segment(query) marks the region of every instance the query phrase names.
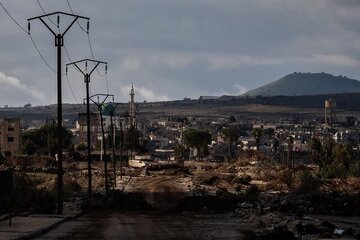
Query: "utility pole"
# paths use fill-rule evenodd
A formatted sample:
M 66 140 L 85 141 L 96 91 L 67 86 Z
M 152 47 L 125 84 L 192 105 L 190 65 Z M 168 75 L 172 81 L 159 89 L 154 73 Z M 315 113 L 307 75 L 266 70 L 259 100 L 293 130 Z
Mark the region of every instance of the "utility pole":
M 105 71 L 107 74 L 107 62 L 100 61 L 89 59 L 84 59 L 74 62 L 73 62 L 66 64 L 66 73 L 68 70 L 68 66 L 72 65 L 82 73 L 84 77 L 84 81 L 86 85 L 86 97 L 87 119 L 87 150 L 88 172 L 88 194 L 89 200 L 90 200 L 92 193 L 92 185 L 91 156 L 91 134 L 90 130 L 91 126 L 90 121 L 90 102 L 89 89 L 90 77 L 91 75 L 97 67 L 101 64 L 105 64 Z M 95 64 L 93 68 L 88 72 L 88 62 L 91 62 Z M 78 66 L 83 63 L 85 63 L 85 70 L 84 70 Z
M 109 111 L 111 123 L 112 141 L 112 152 L 113 160 L 112 158 L 113 164 L 114 184 L 115 188 L 116 186 L 116 171 L 115 146 L 115 129 L 114 125 L 113 118 L 114 117 L 116 108 L 119 106 L 119 103 L 115 103 L 113 98 L 113 102 L 110 103 L 110 107 L 109 107 L 105 105 L 103 106 Z M 121 166 L 122 168 L 122 165 Z
M 87 28 L 89 31 L 89 22 L 90 18 L 84 17 L 77 15 L 61 12 L 55 12 L 31 18 L 28 19 L 28 32 L 30 35 L 30 22 L 37 19 L 41 21 L 46 27 L 55 37 L 55 47 L 57 47 L 57 111 L 58 118 L 57 127 L 58 142 L 57 143 L 58 147 L 57 151 L 58 157 L 57 159 L 58 163 L 58 168 L 57 191 L 57 210 L 58 214 L 63 214 L 63 168 L 62 164 L 63 158 L 63 142 L 62 119 L 62 76 L 61 72 L 62 68 L 61 57 L 61 51 L 64 44 L 64 36 L 73 25 L 78 19 L 83 19 L 87 20 Z M 60 23 L 60 16 L 64 16 L 73 18 L 73 20 L 67 27 L 62 34 L 59 27 Z M 45 22 L 44 18 L 48 18 L 57 14 L 57 22 L 58 34 Z
M 102 137 L 103 140 L 102 143 L 104 154 L 104 163 L 105 181 L 105 185 L 106 195 L 108 195 L 109 189 L 108 179 L 107 160 L 106 148 L 105 141 L 105 134 L 103 120 L 102 108 L 108 97 L 111 96 L 113 97 L 113 95 L 105 94 L 96 94 L 94 95 L 89 97 L 89 98 L 94 104 L 98 106 L 98 111 L 99 109 L 101 123 Z M 97 101 L 94 101 L 93 98 L 94 98 L 97 97 Z M 100 97 L 103 97 L 102 101 L 100 101 Z
M 123 158 L 122 160 L 123 152 L 123 140 L 124 138 L 123 133 L 123 129 L 121 119 L 120 121 L 120 179 L 122 179 L 123 173 L 122 169 L 123 167 Z

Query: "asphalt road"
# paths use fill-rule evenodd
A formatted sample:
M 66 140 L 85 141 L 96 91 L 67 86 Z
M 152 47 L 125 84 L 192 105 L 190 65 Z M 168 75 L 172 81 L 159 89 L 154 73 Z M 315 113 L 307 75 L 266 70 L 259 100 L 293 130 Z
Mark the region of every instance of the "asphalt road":
M 121 213 L 108 211 L 104 212 L 98 212 L 89 214 L 66 222 L 42 236 L 35 238 L 44 240 L 63 239 L 139 239 L 154 239 L 158 240 L 167 239 L 242 239 L 241 231 L 245 229 L 247 224 L 244 220 L 231 217 L 231 215 L 203 215 L 192 214 L 170 215 L 151 212 Z

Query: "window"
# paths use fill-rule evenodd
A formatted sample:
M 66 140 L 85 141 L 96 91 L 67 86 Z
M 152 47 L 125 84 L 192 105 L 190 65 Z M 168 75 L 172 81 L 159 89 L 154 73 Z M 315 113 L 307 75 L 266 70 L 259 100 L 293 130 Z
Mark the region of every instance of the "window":
M 9 122 L 8 127 L 8 131 L 13 132 L 14 131 L 15 123 L 11 122 Z
M 14 142 L 14 137 L 8 137 L 7 142 Z

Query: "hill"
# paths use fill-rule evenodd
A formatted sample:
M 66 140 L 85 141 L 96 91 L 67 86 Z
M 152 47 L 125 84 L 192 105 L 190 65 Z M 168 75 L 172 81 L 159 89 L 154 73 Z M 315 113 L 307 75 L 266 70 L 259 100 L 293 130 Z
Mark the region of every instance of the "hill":
M 356 93 L 360 92 L 360 81 L 352 79 L 342 76 L 334 76 L 330 74 L 324 73 L 293 73 L 286 76 L 276 81 L 258 88 L 250 91 L 242 95 L 251 97 L 256 96 L 305 96 L 314 95 L 335 94 Z

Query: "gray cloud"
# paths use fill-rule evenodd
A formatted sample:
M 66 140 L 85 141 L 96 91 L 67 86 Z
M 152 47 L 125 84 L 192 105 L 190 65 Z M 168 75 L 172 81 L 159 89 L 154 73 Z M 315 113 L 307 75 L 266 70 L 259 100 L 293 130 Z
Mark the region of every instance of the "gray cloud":
M 275 80 L 290 72 L 298 71 L 313 72 L 328 72 L 360 79 L 359 63 L 360 59 L 360 33 L 358 13 L 360 5 L 356 0 L 339 1 L 335 0 L 304 1 L 292 0 L 171 0 L 155 0 L 151 1 L 139 0 L 107 0 L 103 1 L 83 0 L 69 0 L 76 13 L 91 17 L 91 36 L 95 57 L 109 62 L 108 86 L 118 101 L 128 101 L 127 89 L 132 82 L 139 90 L 137 96 L 140 100 L 162 100 L 213 94 L 238 94 L 247 89 L 251 89 Z M 20 84 L 37 91 L 37 95 L 26 92 L 18 95 L 16 100 L 5 97 L 4 88 L 0 88 L 0 101 L 7 105 L 22 104 L 30 101 L 34 104 L 47 104 L 55 102 L 56 84 L 55 74 L 49 70 L 38 55 L 27 35 L 17 28 L 5 14 L 0 14 L 0 72 L 19 80 Z M 65 37 L 65 44 L 72 60 L 91 57 L 86 34 L 75 24 Z M 56 61 L 54 39 L 40 22 L 32 22 L 32 34 L 39 48 L 51 66 L 55 67 Z M 26 18 L 43 14 L 36 1 L 4 0 L 4 4 L 19 22 L 26 28 Z M 83 77 L 72 69 L 69 73 L 70 83 L 80 102 L 85 96 Z M 39 0 L 47 11 L 69 11 L 65 0 Z M 91 82 L 92 93 L 103 93 L 107 91 L 105 78 L 94 72 Z M 63 80 L 64 102 L 74 102 L 65 76 Z M 63 63 L 69 62 L 64 51 Z M 62 19 L 61 23 L 65 25 L 66 20 Z M 83 26 L 87 23 L 80 22 Z

